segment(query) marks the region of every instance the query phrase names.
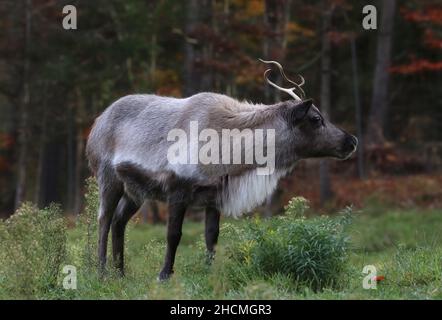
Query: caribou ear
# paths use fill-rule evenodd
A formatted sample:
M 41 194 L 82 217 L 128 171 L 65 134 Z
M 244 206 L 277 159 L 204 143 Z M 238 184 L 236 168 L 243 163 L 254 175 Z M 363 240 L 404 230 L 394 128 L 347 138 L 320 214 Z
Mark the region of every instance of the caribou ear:
M 297 122 L 302 121 L 305 117 L 313 104 L 313 100 L 311 99 L 307 99 L 296 105 L 293 110 L 293 119 Z

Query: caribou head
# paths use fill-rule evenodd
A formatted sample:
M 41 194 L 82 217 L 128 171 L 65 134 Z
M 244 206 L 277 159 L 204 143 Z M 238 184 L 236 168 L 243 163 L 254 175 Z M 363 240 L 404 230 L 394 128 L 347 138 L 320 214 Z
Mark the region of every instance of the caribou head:
M 305 92 L 302 87 L 305 83 L 304 78 L 299 74 L 300 82 L 298 83 L 288 78 L 285 73 L 281 64 L 276 61 L 269 61 L 258 59 L 262 62 L 277 67 L 283 79 L 293 86 L 286 88 L 279 86 L 270 80 L 268 76 L 272 69 L 267 69 L 264 73 L 264 77 L 268 84 L 281 91 L 290 95 L 293 99 L 281 103 L 286 106 L 289 126 L 292 134 L 288 139 L 287 144 L 283 147 L 291 149 L 296 156 L 300 158 L 325 157 L 332 157 L 340 159 L 348 159 L 357 148 L 358 141 L 356 137 L 339 128 L 330 122 L 319 110 L 313 103 L 313 99 L 307 99 Z

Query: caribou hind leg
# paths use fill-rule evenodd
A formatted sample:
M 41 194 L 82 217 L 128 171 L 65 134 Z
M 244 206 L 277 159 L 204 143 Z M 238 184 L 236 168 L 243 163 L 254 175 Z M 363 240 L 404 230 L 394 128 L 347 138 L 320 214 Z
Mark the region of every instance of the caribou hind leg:
M 103 275 L 105 269 L 107 257 L 107 251 L 108 235 L 109 233 L 113 215 L 119 201 L 123 193 L 123 186 L 118 180 L 113 171 L 108 168 L 103 168 L 99 173 L 98 178 L 100 205 L 98 221 L 99 236 L 98 243 L 98 247 L 99 269 L 100 275 Z
M 131 217 L 135 214 L 139 207 L 125 194 L 120 200 L 117 207 L 115 214 L 112 221 L 112 239 L 113 259 L 114 265 L 117 269 L 122 277 L 124 274 L 124 237 L 126 226 Z
M 215 247 L 217 243 L 218 239 L 219 233 L 220 213 L 218 209 L 214 207 L 206 207 L 205 218 L 205 237 L 207 252 L 207 261 L 209 264 L 213 261 L 215 254 Z

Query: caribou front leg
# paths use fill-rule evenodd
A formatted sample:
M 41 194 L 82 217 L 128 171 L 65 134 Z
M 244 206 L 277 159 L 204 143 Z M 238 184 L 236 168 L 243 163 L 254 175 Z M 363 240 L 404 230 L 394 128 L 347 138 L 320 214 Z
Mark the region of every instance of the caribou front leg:
M 173 269 L 177 247 L 178 247 L 182 234 L 182 226 L 185 213 L 188 204 L 182 200 L 176 200 L 176 198 L 172 198 L 168 201 L 169 203 L 169 213 L 167 227 L 167 247 L 165 259 L 163 268 L 159 275 L 159 280 L 162 281 L 168 279 L 173 273 Z
M 215 247 L 217 243 L 218 239 L 219 233 L 220 213 L 218 209 L 214 207 L 207 207 L 205 214 L 205 237 L 207 252 L 207 261 L 210 265 L 213 260 L 215 255 Z

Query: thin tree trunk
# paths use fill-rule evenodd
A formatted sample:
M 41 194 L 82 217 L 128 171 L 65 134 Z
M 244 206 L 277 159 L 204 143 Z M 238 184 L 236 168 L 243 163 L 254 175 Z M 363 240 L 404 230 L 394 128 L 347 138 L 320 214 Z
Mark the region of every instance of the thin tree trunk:
M 38 207 L 42 206 L 41 195 L 42 197 L 42 178 L 44 166 L 44 162 L 46 150 L 47 138 L 47 131 L 48 133 L 47 124 L 47 84 L 44 85 L 44 94 L 42 106 L 41 134 L 39 145 L 40 145 L 39 150 L 38 160 L 35 185 L 34 202 Z
M 75 161 L 76 165 L 75 170 L 75 177 L 74 182 L 75 180 L 74 193 L 74 214 L 78 215 L 81 211 L 83 203 L 83 196 L 82 187 L 84 182 L 83 179 L 83 170 L 84 148 L 84 142 L 83 133 L 80 127 L 77 132 L 76 145 L 76 157 Z
M 198 89 L 198 85 L 196 77 L 195 63 L 196 55 L 195 48 L 195 44 L 189 39 L 189 35 L 193 33 L 196 26 L 198 19 L 198 9 L 199 5 L 197 0 L 188 0 L 186 6 L 186 14 L 185 37 L 185 54 L 184 77 L 184 95 L 189 96 L 195 93 Z
M 139 208 L 139 212 L 142 218 L 143 223 L 148 223 L 149 221 L 149 213 L 148 206 L 147 202 L 150 200 L 148 200 L 143 203 L 143 205 Z
M 203 25 L 212 29 L 213 23 L 213 18 L 212 14 L 213 8 L 213 0 L 188 0 L 186 6 L 186 11 L 185 44 L 184 87 L 184 95 L 188 96 L 201 91 L 213 90 L 213 79 L 211 69 L 207 66 L 207 62 L 211 60 L 212 54 L 211 44 L 206 41 L 199 42 L 194 38 L 197 34 L 199 28 Z
M 76 139 L 75 154 L 75 169 L 73 193 L 74 204 L 73 208 L 74 214 L 78 215 L 81 211 L 83 203 L 83 196 L 82 187 L 84 183 L 83 174 L 84 154 L 84 150 L 85 144 L 83 134 L 83 129 L 86 116 L 86 112 L 84 96 L 82 94 L 81 90 L 77 87 L 76 93 L 77 107 L 75 121 L 77 129 Z M 87 103 L 93 103 L 93 99 L 89 99 Z
M 388 70 L 390 65 L 393 29 L 396 4 L 396 0 L 383 0 L 381 10 L 381 23 L 378 31 L 377 46 L 375 70 L 373 82 L 373 90 L 369 121 L 367 131 L 367 137 L 366 141 L 368 145 L 381 144 L 385 141 L 384 129 L 388 107 L 388 94 L 389 74 Z
M 66 208 L 68 212 L 72 212 L 74 208 L 75 195 L 74 191 L 75 181 L 75 172 L 76 168 L 75 155 L 75 141 L 76 137 L 75 132 L 75 111 L 72 105 L 68 105 L 67 124 L 68 129 L 67 140 L 67 203 Z
M 151 36 L 150 47 L 150 63 L 149 70 L 151 81 L 153 81 L 156 70 L 157 60 L 157 37 L 156 33 L 153 33 Z
M 29 55 L 31 31 L 31 18 L 32 4 L 31 0 L 25 0 L 25 32 L 23 78 L 23 97 L 21 107 L 20 118 L 18 127 L 19 155 L 18 153 L 17 176 L 17 180 L 15 200 L 15 209 L 17 209 L 24 200 L 26 195 L 27 169 L 27 162 L 28 154 L 27 150 L 28 146 L 28 117 L 30 97 L 30 87 L 29 78 L 30 60 Z
M 222 34 L 226 38 L 232 37 L 232 32 L 230 28 L 229 29 L 231 15 L 230 14 L 230 0 L 223 0 L 222 19 L 212 19 L 212 25 L 214 32 L 218 34 Z M 232 87 L 233 83 L 233 75 L 225 76 L 218 72 L 213 74 L 213 79 L 212 81 L 215 92 L 223 92 L 227 94 L 230 92 L 234 95 L 234 91 Z M 222 61 L 224 58 L 222 54 L 219 50 L 215 50 L 212 54 L 213 59 L 217 61 Z
M 352 37 L 351 42 L 352 67 L 353 77 L 353 87 L 355 103 L 356 122 L 357 134 L 359 142 L 358 147 L 357 155 L 357 159 L 358 175 L 360 179 L 365 179 L 364 152 L 363 134 L 362 127 L 362 109 L 360 101 L 359 80 L 358 65 L 357 58 L 356 45 L 356 41 L 354 37 Z
M 287 25 L 290 19 L 290 10 L 291 0 L 283 0 L 279 1 L 265 0 L 265 7 L 264 22 L 266 26 L 266 29 L 271 31 L 265 39 L 263 49 L 264 59 L 269 60 L 274 60 L 284 64 L 286 54 L 287 42 Z M 268 218 L 281 211 L 281 198 L 283 193 L 279 186 L 278 186 L 274 193 L 268 197 L 263 208 L 263 215 Z M 287 97 L 282 97 L 279 90 L 275 90 L 266 85 L 265 94 L 266 103 L 273 103 Z M 276 79 L 276 83 L 282 84 L 282 79 L 279 73 L 275 73 Z
M 286 30 L 290 17 L 290 10 L 291 0 L 282 0 L 278 1 L 270 0 L 265 0 L 265 6 L 264 23 L 269 33 L 265 39 L 263 49 L 264 59 L 277 61 L 283 64 L 285 59 L 287 43 L 287 34 Z M 266 102 L 271 103 L 281 100 L 281 92 L 278 90 L 271 91 L 271 89 L 268 85 L 265 90 L 265 94 Z M 277 84 L 281 84 L 282 80 L 281 76 L 278 73 L 275 78 Z
M 126 35 L 123 29 L 116 10 L 113 4 L 109 5 L 110 14 L 115 24 L 115 27 L 117 38 L 119 42 L 123 42 L 126 37 Z M 132 59 L 128 56 L 125 60 L 126 69 L 127 75 L 127 80 L 130 88 L 132 89 L 133 87 L 134 78 L 132 68 Z
M 202 71 L 200 91 L 213 91 L 213 69 L 206 63 L 211 61 L 213 57 L 213 44 L 210 42 L 206 42 L 201 50 L 202 50 L 202 60 L 204 67 Z M 213 9 L 214 11 L 214 0 L 205 0 L 204 3 L 201 18 L 202 23 L 209 27 L 213 30 L 214 28 Z
M 322 43 L 321 70 L 321 78 L 320 95 L 321 109 L 323 114 L 326 118 L 330 118 L 331 114 L 330 106 L 331 104 L 330 85 L 331 85 L 330 79 L 331 75 L 331 58 L 330 54 L 331 44 L 329 34 L 328 35 L 331 25 L 331 20 L 333 8 L 328 5 L 328 1 L 324 0 L 323 22 L 322 27 Z M 332 198 L 332 194 L 329 170 L 329 165 L 328 160 L 324 159 L 320 161 L 320 201 L 322 205 Z
M 152 224 L 157 224 L 162 221 L 159 215 L 159 210 L 157 201 L 153 200 L 148 200 L 141 206 L 140 211 L 140 213 L 142 217 L 143 223 L 148 223 L 149 219 L 149 212 L 151 213 L 152 217 Z

